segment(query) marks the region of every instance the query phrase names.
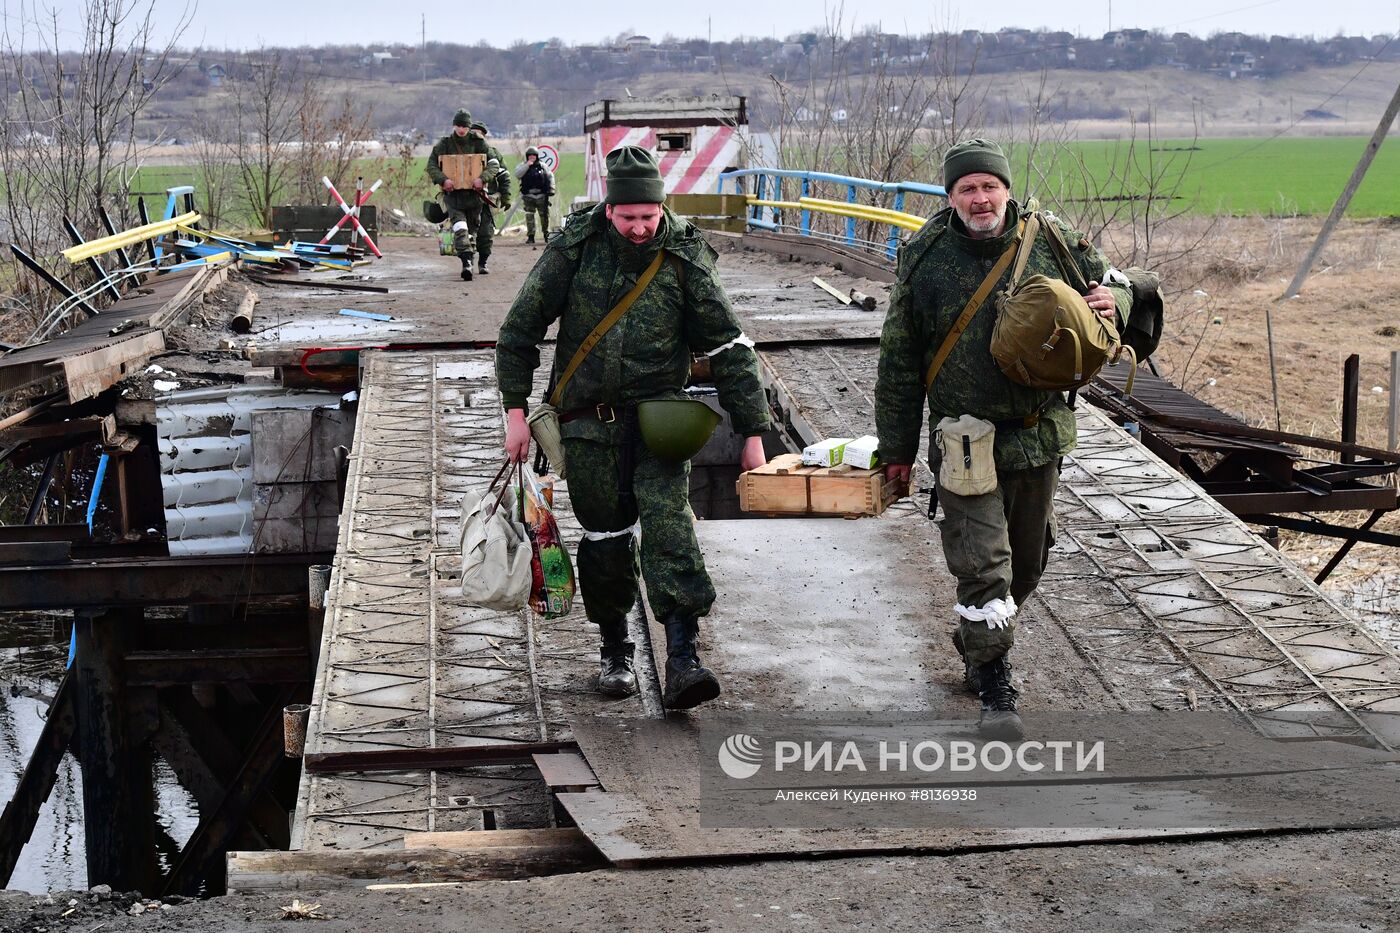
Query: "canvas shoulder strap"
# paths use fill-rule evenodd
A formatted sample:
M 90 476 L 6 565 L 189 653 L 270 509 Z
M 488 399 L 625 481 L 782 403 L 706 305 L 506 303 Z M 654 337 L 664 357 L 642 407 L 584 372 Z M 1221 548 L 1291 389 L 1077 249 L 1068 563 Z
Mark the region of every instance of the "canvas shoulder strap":
M 662 248 L 646 268 L 633 287 L 591 331 L 584 339 L 567 364 L 549 397 L 549 404 L 557 408 L 562 398 L 564 387 L 587 356 L 602 338 L 630 308 L 651 283 L 667 254 Z
M 934 380 L 959 339 L 970 323 L 977 311 L 985 301 L 1012 261 L 1017 252 L 1016 246 L 1026 234 L 1026 222 L 1022 221 L 1016 240 L 1006 248 L 1001 256 L 964 307 L 959 316 L 935 355 L 926 373 L 924 382 L 926 390 L 931 388 Z

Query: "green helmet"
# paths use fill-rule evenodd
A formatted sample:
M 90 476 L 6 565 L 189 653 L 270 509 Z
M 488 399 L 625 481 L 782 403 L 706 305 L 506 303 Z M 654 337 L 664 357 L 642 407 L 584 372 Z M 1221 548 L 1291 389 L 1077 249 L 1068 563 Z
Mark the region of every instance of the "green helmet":
M 688 460 L 702 449 L 722 417 L 704 402 L 688 399 L 656 399 L 640 402 L 637 407 L 638 425 L 643 441 L 651 452 L 662 460 L 677 462 Z
M 423 215 L 425 219 L 431 223 L 438 224 L 447 218 L 448 214 L 437 200 L 423 200 Z
M 540 153 L 537 147 L 532 146 L 527 148 L 525 152 L 525 156 L 528 157 L 532 155 L 538 157 Z

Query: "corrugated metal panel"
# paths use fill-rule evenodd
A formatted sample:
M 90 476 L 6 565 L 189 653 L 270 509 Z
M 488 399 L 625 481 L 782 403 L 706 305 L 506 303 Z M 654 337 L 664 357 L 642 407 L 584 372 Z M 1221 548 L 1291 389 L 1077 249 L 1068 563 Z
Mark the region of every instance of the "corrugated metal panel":
M 157 422 L 165 511 L 170 554 L 179 556 L 192 555 L 251 553 L 254 546 L 252 413 L 258 410 L 301 409 L 338 406 L 341 397 L 334 393 L 288 390 L 278 386 L 234 385 L 165 392 L 157 401 Z

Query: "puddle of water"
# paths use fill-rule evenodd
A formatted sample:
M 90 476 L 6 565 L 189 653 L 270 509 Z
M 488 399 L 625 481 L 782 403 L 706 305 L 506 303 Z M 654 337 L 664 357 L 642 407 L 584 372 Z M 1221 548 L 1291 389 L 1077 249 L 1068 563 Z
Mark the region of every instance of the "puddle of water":
M 286 342 L 306 340 L 348 339 L 414 330 L 413 323 L 404 321 L 384 322 L 335 315 L 331 317 L 301 319 L 270 327 L 257 333 L 258 341 L 273 341 Z
M 50 702 L 62 675 L 67 653 L 67 619 L 59 615 L 0 614 L 0 800 L 10 800 L 44 725 Z M 55 890 L 74 890 L 87 888 L 81 769 L 71 753 L 62 760 L 52 792 L 40 811 L 32 835 L 15 866 L 8 888 L 36 893 Z M 172 839 L 184 846 L 198 825 L 198 807 L 163 761 L 155 760 L 156 821 Z

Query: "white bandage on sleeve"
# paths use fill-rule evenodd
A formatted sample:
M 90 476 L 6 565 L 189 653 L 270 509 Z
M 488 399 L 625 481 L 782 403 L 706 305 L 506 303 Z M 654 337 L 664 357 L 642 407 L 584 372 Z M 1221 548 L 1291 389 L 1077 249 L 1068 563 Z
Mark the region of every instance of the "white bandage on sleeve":
M 453 233 L 458 232 L 467 231 L 469 228 L 466 221 L 458 221 L 453 224 L 452 229 Z
M 705 357 L 713 357 L 736 346 L 743 346 L 751 349 L 755 346 L 754 341 L 745 334 L 741 332 L 739 336 L 732 340 L 712 350 L 705 353 Z
M 1005 628 L 1018 609 L 1012 596 L 1008 594 L 1004 599 L 1000 598 L 993 599 L 981 608 L 972 608 L 957 604 L 954 608 L 955 612 L 963 618 L 973 622 L 985 621 L 990 629 Z
M 606 532 L 584 531 L 582 536 L 585 540 L 596 541 L 600 541 L 628 536 L 632 536 L 639 528 L 639 523 L 634 523 L 634 525 L 618 531 Z
M 1102 284 L 1106 286 L 1112 285 L 1116 285 L 1127 288 L 1131 288 L 1131 282 L 1124 273 L 1117 269 L 1110 267 L 1105 274 Z

